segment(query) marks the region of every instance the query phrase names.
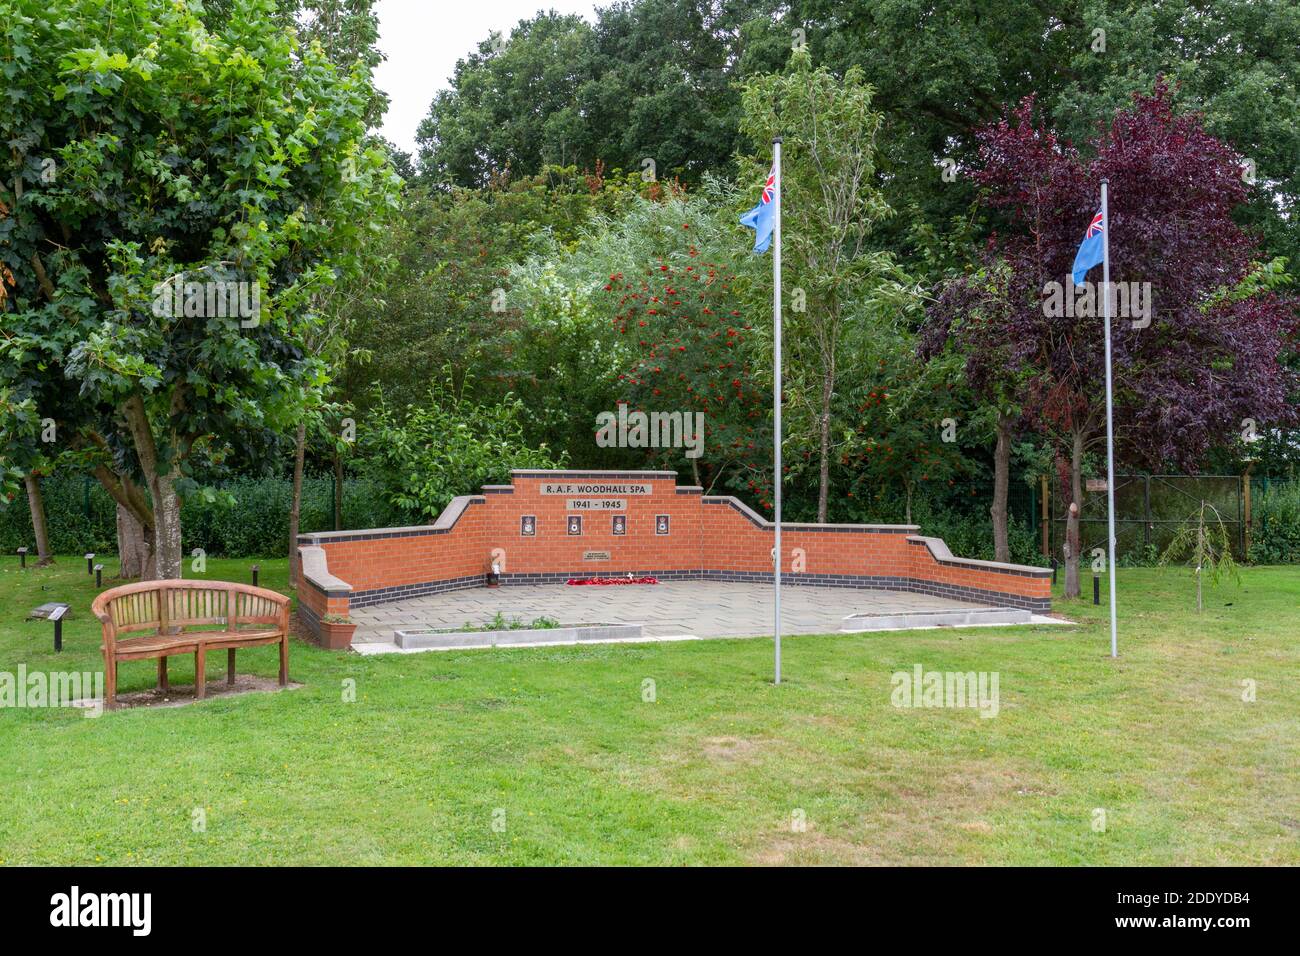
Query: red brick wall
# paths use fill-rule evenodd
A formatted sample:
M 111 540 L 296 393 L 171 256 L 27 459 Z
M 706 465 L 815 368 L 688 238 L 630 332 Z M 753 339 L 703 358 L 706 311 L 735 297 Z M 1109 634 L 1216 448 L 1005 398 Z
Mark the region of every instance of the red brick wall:
M 516 472 L 512 486 L 486 487 L 483 494 L 456 499 L 433 525 L 401 529 L 380 529 L 299 536 L 301 545 L 320 548 L 329 575 L 351 587 L 351 605 L 378 603 L 408 595 L 481 584 L 497 551 L 506 584 L 596 575 L 655 573 L 668 578 L 707 577 L 762 580 L 770 575 L 773 526 L 731 497 L 703 497 L 699 488 L 678 488 L 673 472 Z M 951 556 L 941 541 L 919 537 L 916 526 L 797 525 L 783 524 L 783 573 L 793 583 L 839 584 L 846 586 L 902 587 L 1027 606 L 1045 611 L 1050 594 L 1050 571 L 966 560 Z M 595 497 L 587 494 L 541 494 L 543 483 L 646 485 L 649 494 L 603 494 L 626 502 L 625 512 L 582 512 L 582 535 L 567 534 L 568 499 Z M 311 613 L 325 613 L 323 591 L 317 601 L 311 574 L 304 573 L 303 600 Z M 612 515 L 626 514 L 627 532 L 622 537 L 612 534 Z M 523 515 L 536 517 L 536 536 L 522 536 L 520 524 Z M 670 516 L 669 535 L 654 534 L 658 515 Z M 609 560 L 586 560 L 585 552 L 609 552 Z M 328 613 L 336 613 L 337 598 L 330 598 Z
M 593 575 L 630 571 L 692 571 L 701 568 L 701 511 L 699 494 L 678 494 L 675 478 L 671 473 L 622 473 L 635 477 L 621 478 L 603 475 L 594 479 L 516 476 L 512 490 L 485 495 L 492 518 L 489 525 L 493 542 L 489 547 L 505 549 L 504 571 L 507 575 L 555 572 Z M 651 487 L 648 495 L 603 495 L 626 502 L 627 533 L 621 537 L 612 533 L 613 512 L 583 512 L 581 536 L 567 535 L 568 499 L 593 497 L 588 495 L 542 495 L 541 485 L 565 481 L 599 484 L 639 484 Z M 524 514 L 537 517 L 536 537 L 521 536 L 520 519 Z M 654 534 L 657 515 L 668 514 L 670 534 L 662 536 Z M 610 561 L 584 561 L 584 552 L 609 552 Z M 485 558 L 481 570 L 485 572 L 490 561 Z
M 381 588 L 450 579 L 484 573 L 487 568 L 486 555 L 489 547 L 488 514 L 481 498 L 470 498 L 454 527 L 445 533 L 430 533 L 429 526 L 405 530 L 416 533 L 382 538 L 384 534 L 397 533 L 397 529 L 378 529 L 331 535 L 300 536 L 300 542 L 319 540 L 326 550 L 329 572 L 350 584 L 355 591 L 367 591 Z
M 793 524 L 785 522 L 782 531 L 782 573 L 796 574 L 907 577 L 911 569 L 906 540 L 908 535 L 918 530 L 915 526 L 825 526 Z M 705 565 L 709 569 L 770 573 L 774 533 L 768 521 L 760 526 L 746 514 L 747 510 L 734 497 L 704 498 L 704 540 L 710 543 L 703 550 L 710 556 Z M 758 515 L 749 512 L 753 519 L 761 520 Z

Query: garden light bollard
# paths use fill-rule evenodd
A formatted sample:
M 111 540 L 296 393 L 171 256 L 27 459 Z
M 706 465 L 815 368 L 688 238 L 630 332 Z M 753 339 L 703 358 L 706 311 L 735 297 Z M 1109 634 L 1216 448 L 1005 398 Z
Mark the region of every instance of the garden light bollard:
M 49 620 L 54 621 L 54 648 L 55 652 L 62 652 L 62 619 L 67 610 L 67 607 L 59 607 L 50 613 Z
M 89 575 L 94 573 L 94 566 L 95 553 L 86 553 L 85 557 L 87 564 L 87 573 Z
M 259 577 L 260 565 L 254 565 L 251 567 L 252 577 L 252 585 L 255 587 L 259 586 Z
M 96 588 L 98 589 L 102 588 L 102 578 L 103 564 L 96 564 L 94 567 L 96 582 Z
M 28 553 L 28 548 L 24 547 L 17 548 L 17 553 L 20 558 L 20 568 L 25 569 L 26 567 L 26 557 Z

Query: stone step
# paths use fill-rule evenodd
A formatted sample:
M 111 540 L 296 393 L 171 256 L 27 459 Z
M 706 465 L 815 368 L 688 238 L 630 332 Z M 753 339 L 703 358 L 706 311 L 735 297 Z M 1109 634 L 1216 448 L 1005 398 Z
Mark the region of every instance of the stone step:
M 623 640 L 643 637 L 643 624 L 598 624 L 551 628 L 527 628 L 481 631 L 459 631 L 421 627 L 402 628 L 394 630 L 394 643 L 403 650 L 437 648 L 502 646 L 520 644 Z
M 1032 621 L 1032 611 L 1013 608 L 986 607 L 978 608 L 894 613 L 862 613 L 849 615 L 844 618 L 841 627 L 841 633 L 855 633 L 873 631 L 898 630 L 924 627 L 965 626 L 995 624 L 1026 624 Z

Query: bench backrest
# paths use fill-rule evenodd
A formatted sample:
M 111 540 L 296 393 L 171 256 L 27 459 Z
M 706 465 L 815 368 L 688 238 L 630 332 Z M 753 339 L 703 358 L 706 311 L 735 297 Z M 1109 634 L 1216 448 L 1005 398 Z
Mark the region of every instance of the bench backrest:
M 228 582 L 172 580 L 141 582 L 111 589 L 100 594 L 92 604 L 92 612 L 102 622 L 107 640 L 135 632 L 153 632 L 181 628 L 219 627 L 233 631 L 249 625 L 283 625 L 287 623 L 289 598 L 267 589 Z

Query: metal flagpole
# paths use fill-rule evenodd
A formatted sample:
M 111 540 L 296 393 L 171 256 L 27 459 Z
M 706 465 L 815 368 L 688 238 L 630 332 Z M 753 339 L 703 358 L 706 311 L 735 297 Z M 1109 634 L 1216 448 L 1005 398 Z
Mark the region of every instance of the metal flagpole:
M 774 473 L 775 544 L 774 551 L 774 626 L 775 648 L 775 685 L 781 683 L 781 608 L 780 597 L 782 553 L 782 430 L 781 408 L 782 390 L 781 242 L 781 137 L 773 139 L 774 151 L 774 194 L 773 198 L 774 252 L 773 262 L 774 276 Z
M 1101 183 L 1101 199 L 1103 230 L 1103 290 L 1105 334 L 1106 423 L 1107 461 L 1108 537 L 1109 594 L 1111 641 L 1111 657 L 1117 657 L 1116 572 L 1115 548 L 1116 544 L 1114 486 L 1112 354 L 1111 337 L 1111 301 L 1109 271 L 1109 236 L 1111 227 L 1108 210 L 1108 179 L 1102 178 Z

